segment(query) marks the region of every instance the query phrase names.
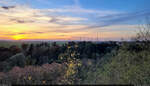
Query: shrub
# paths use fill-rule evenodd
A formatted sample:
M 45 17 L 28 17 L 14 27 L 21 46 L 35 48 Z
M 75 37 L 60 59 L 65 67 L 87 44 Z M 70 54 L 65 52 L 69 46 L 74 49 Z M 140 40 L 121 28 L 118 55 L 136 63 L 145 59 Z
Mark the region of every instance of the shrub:
M 128 84 L 141 85 L 145 85 L 150 84 L 150 78 L 148 77 L 150 74 L 150 56 L 149 51 L 145 50 L 143 50 L 137 53 L 138 52 L 133 51 L 129 51 L 123 46 L 125 48 L 120 48 L 116 55 L 112 55 L 106 63 L 105 61 L 101 59 L 98 61 L 102 63 L 100 64 L 96 64 L 95 68 L 90 68 L 87 73 L 85 72 L 87 76 L 83 82 L 87 84 Z M 94 72 L 93 69 L 96 69 Z
M 10 71 L 6 73 L 0 73 L 0 76 L 1 84 L 14 84 L 29 85 L 27 84 L 34 85 L 49 84 L 62 84 L 62 80 L 64 80 L 65 68 L 66 67 L 62 64 L 54 63 L 50 64 L 45 64 L 41 66 L 26 66 L 25 68 L 15 67 Z M 6 81 L 8 82 L 3 82 Z

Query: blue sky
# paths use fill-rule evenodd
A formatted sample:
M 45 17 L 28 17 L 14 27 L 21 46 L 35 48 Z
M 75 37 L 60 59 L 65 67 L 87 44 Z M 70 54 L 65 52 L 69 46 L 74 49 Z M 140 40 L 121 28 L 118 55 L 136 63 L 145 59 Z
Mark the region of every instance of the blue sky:
M 26 2 L 31 4 L 33 7 L 38 8 L 56 8 L 72 5 L 76 5 L 74 4 L 78 5 L 77 4 L 86 9 L 104 10 L 112 10 L 121 11 L 125 11 L 129 12 L 138 10 L 149 9 L 149 5 L 150 1 L 148 0 L 31 0 L 33 1 L 30 0 L 26 1 Z M 20 0 L 20 1 L 24 3 L 25 0 Z M 17 1 L 19 2 L 19 0 Z
M 76 6 L 77 7 L 76 9 L 80 8 L 83 9 L 89 10 L 104 11 L 110 11 L 114 12 L 123 13 L 127 14 L 128 16 L 132 15 L 130 16 L 134 15 L 134 13 L 143 11 L 146 12 L 145 15 L 143 14 L 143 16 L 140 15 L 140 19 L 138 15 L 137 18 L 138 19 L 133 19 L 136 23 L 141 20 L 142 19 L 141 18 L 146 17 L 145 16 L 149 15 L 149 13 L 147 15 L 147 13 L 150 9 L 149 2 L 150 4 L 150 0 L 16 0 L 17 3 L 27 4 L 34 8 L 44 9 L 55 8 L 63 8 L 68 7 L 69 9 L 72 5 L 72 10 L 74 10 Z M 79 16 L 87 17 L 91 18 L 92 15 L 88 16 L 88 14 L 78 15 L 80 14 L 65 12 L 67 13 L 62 13 L 62 15 L 66 15 Z M 98 18 L 94 16 L 95 17 L 92 17 L 93 19 L 96 18 L 96 19 Z M 130 20 L 129 23 L 131 23 Z M 138 20 L 139 18 L 140 20 Z
M 27 24 L 32 24 L 33 23 L 38 26 L 45 29 L 43 30 L 46 31 L 41 33 L 45 34 L 43 33 L 54 31 L 62 36 L 67 37 L 71 39 L 76 39 L 86 36 L 82 33 L 84 33 L 88 36 L 84 38 L 93 37 L 95 37 L 95 33 L 98 32 L 104 35 L 102 38 L 105 39 L 120 39 L 121 37 L 126 38 L 128 38 L 135 35 L 135 31 L 139 30 L 138 29 L 138 25 L 140 24 L 144 24 L 146 22 L 142 22 L 150 15 L 150 0 L 1 0 L 0 3 L 1 8 L 0 13 L 2 15 L 7 15 L 5 20 L 11 20 L 11 23 L 15 21 L 17 24 L 21 25 L 23 24 L 29 26 L 31 26 Z M 46 27 L 57 27 L 55 26 L 60 26 L 54 29 L 50 28 L 48 32 Z M 11 16 L 7 13 L 12 13 L 9 11 L 14 11 Z M 0 36 L 2 39 L 5 34 Z M 35 29 L 34 28 L 33 33 L 37 30 Z M 7 6 L 10 9 L 6 9 Z M 26 16 L 29 19 L 25 19 Z M 49 26 L 45 25 L 49 23 Z M 69 28 L 67 29 L 63 28 L 65 27 Z M 73 33 L 68 35 L 67 33 Z M 29 15 L 24 15 L 26 14 L 31 14 Z M 13 8 L 10 6 L 14 6 Z M 36 17 L 34 16 L 32 15 L 36 15 Z M 36 33 L 37 35 L 40 33 Z M 30 33 L 25 33 L 28 34 Z

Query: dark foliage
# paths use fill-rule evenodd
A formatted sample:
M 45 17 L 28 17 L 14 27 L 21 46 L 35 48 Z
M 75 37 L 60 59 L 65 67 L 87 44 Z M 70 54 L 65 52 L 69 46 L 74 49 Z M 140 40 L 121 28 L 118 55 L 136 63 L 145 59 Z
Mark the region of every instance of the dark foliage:
M 149 60 L 150 43 L 142 41 L 130 42 L 111 42 L 113 41 L 105 42 L 88 42 L 82 41 L 84 42 L 69 42 L 62 45 L 59 45 L 55 42 L 50 44 L 45 42 L 38 44 L 27 44 L 23 43 L 21 47 L 13 46 L 9 47 L 11 48 L 0 47 L 0 72 L 3 72 L 1 77 L 1 79 L 4 75 L 4 79 L 5 79 L 12 83 L 22 83 L 20 82 L 26 83 L 23 78 L 11 80 L 8 79 L 7 74 L 10 70 L 11 72 L 13 68 L 17 66 L 19 67 L 19 69 L 18 73 L 22 75 L 22 70 L 27 70 L 24 67 L 32 66 L 32 68 L 37 70 L 36 74 L 32 73 L 35 70 L 31 71 L 31 73 L 32 77 L 35 79 L 36 83 L 40 82 L 41 83 L 46 83 L 47 79 L 48 80 L 53 80 L 48 82 L 47 83 L 51 83 L 72 84 L 100 84 L 100 83 L 104 84 L 108 83 L 115 84 L 129 83 L 130 84 L 142 84 L 149 83 L 149 77 L 147 77 L 149 73 L 150 66 L 149 65 Z M 65 69 L 62 69 L 61 72 L 59 71 L 55 75 L 56 70 L 51 69 L 51 65 L 54 63 L 62 65 Z M 49 69 L 50 67 L 51 72 L 46 71 L 41 67 L 45 64 L 49 64 Z M 31 75 L 28 75 L 29 77 L 27 83 L 33 84 L 35 82 L 31 80 L 30 80 Z M 10 74 L 9 78 L 13 78 L 13 76 Z M 146 68 L 143 75 L 143 73 L 144 67 L 146 67 Z M 55 77 L 57 77 L 57 81 L 55 83 Z M 44 78 L 45 80 L 39 80 L 37 79 L 42 79 Z M 42 69 L 38 70 L 38 68 L 42 68 Z M 22 80 L 18 82 L 17 80 Z M 44 73 L 41 71 L 45 71 L 45 72 Z M 16 73 L 14 70 L 12 71 Z M 24 76 L 23 74 L 22 77 Z

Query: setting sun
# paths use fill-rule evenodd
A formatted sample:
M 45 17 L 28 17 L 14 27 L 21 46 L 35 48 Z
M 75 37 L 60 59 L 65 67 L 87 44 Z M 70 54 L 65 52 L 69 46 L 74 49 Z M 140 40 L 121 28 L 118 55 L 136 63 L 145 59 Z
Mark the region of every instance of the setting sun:
M 149 16 L 149 10 L 150 9 L 144 8 L 149 6 L 149 0 L 145 0 L 143 4 L 141 0 L 141 3 L 137 2 L 138 6 L 137 8 L 134 1 L 131 1 L 131 3 L 124 3 L 120 2 L 120 4 L 115 6 L 110 4 L 115 2 L 113 1 L 104 1 L 104 4 L 108 5 L 110 7 L 106 8 L 105 9 L 105 5 L 101 4 L 100 3 L 99 0 L 89 0 L 85 4 L 84 0 L 68 0 L 66 5 L 64 0 L 46 0 L 46 4 L 45 2 L 41 0 L 32 0 L 31 3 L 29 4 L 28 0 L 0 0 L 0 40 L 55 40 L 84 40 L 95 41 L 99 38 L 101 41 L 105 40 L 109 41 L 110 40 L 120 40 L 121 38 L 128 39 L 136 34 L 135 31 L 139 29 L 140 22 L 137 22 L 143 20 L 143 17 Z M 44 5 L 49 3 L 55 3 L 52 5 L 48 5 Z M 127 5 L 124 4 L 126 4 L 130 7 L 123 8 Z M 101 5 L 95 6 L 98 4 L 100 4 Z M 132 7 L 136 7 L 136 8 L 137 9 L 133 8 Z M 131 22 L 135 22 L 133 23 L 131 25 Z M 9 6 L 9 5 L 13 5 L 14 6 Z M 39 7 L 39 3 L 40 1 L 40 5 Z M 33 4 L 32 1 L 34 2 Z M 10 4 L 13 3 L 15 4 Z M 29 5 L 26 4 L 28 3 Z M 110 5 L 107 4 L 109 3 Z M 135 6 L 132 5 L 134 4 Z M 93 6 L 88 6 L 91 5 Z M 146 10 L 141 10 L 144 9 Z
M 20 40 L 25 38 L 24 35 L 16 35 L 12 37 L 14 40 Z

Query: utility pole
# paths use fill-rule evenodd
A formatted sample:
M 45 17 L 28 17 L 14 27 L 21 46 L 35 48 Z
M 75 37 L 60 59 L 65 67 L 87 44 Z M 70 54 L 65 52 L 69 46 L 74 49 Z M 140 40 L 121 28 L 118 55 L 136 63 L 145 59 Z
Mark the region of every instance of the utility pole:
M 98 41 L 98 31 L 97 33 L 97 43 Z
M 81 42 L 81 38 L 80 36 L 80 40 Z
M 99 36 L 99 41 L 101 41 L 101 37 L 100 39 L 101 35 L 101 33 L 99 32 L 100 33 Z

